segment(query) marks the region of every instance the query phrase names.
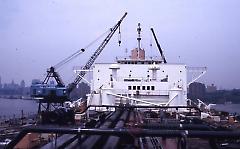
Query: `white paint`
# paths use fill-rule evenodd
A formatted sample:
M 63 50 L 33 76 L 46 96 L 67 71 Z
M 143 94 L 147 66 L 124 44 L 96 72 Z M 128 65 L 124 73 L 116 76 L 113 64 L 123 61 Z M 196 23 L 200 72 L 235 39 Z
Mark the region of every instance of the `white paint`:
M 153 63 L 149 64 L 146 63 L 142 64 L 139 63 L 135 64 L 111 63 L 99 63 L 94 65 L 93 70 L 92 91 L 96 92 L 92 95 L 94 96 L 89 96 L 89 105 L 119 105 L 121 101 L 122 104 L 147 105 L 165 105 L 174 106 L 178 105 L 185 106 L 187 105 L 187 72 L 186 65 L 182 64 L 162 64 L 164 63 L 157 64 Z

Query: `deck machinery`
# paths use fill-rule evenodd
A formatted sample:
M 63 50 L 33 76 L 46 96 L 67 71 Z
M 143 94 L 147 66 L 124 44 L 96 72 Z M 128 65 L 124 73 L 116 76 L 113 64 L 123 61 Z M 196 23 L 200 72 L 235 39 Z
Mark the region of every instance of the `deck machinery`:
M 110 28 L 108 35 L 106 37 L 100 45 L 87 62 L 82 68 L 82 70 L 77 76 L 74 81 L 67 86 L 65 86 L 57 71 L 55 70 L 70 61 L 85 51 L 85 49 L 78 50 L 77 52 L 71 55 L 56 65 L 52 67 L 50 67 L 47 71 L 47 75 L 42 83 L 36 83 L 31 85 L 30 91 L 31 97 L 36 98 L 34 99 L 39 99 L 39 107 L 38 111 L 39 113 L 49 111 L 51 111 L 51 107 L 54 107 L 54 109 L 58 108 L 59 106 L 62 107 L 63 103 L 70 100 L 70 93 L 75 89 L 79 82 L 80 82 L 87 72 L 83 70 L 89 70 L 97 58 L 103 50 L 112 37 L 118 28 L 120 34 L 120 25 L 124 18 L 126 17 L 127 13 L 125 13 L 122 17 L 117 23 L 117 24 Z M 55 80 L 57 84 L 55 85 L 48 82 L 52 79 L 56 79 Z M 45 107 L 44 111 L 42 111 L 41 107 Z M 59 111 L 64 111 L 67 109 L 63 109 Z
M 114 108 L 114 111 L 107 111 L 95 114 L 90 117 L 92 119 L 82 125 L 77 125 L 69 127 L 60 126 L 47 126 L 28 127 L 19 133 L 15 139 L 8 144 L 7 149 L 16 148 L 40 148 L 44 149 L 57 148 L 61 148 L 74 149 L 78 148 L 91 149 L 95 148 L 104 149 L 109 148 L 113 149 L 117 148 L 126 149 L 132 148 L 147 149 L 217 149 L 215 148 L 224 149 L 238 149 L 240 146 L 239 142 L 240 136 L 240 132 L 233 128 L 229 127 L 229 123 L 220 123 L 208 122 L 199 118 L 201 111 L 195 107 L 188 107 L 188 112 L 179 114 L 178 112 L 172 112 L 174 113 L 167 112 L 167 109 L 179 109 L 187 107 L 175 106 L 168 106 L 164 107 L 160 106 L 103 106 L 88 106 L 94 108 Z M 30 134 L 39 134 L 35 138 L 31 138 L 29 142 L 26 141 L 29 137 Z M 48 134 L 48 138 L 44 138 L 44 134 Z M 157 111 L 151 111 L 152 108 L 157 109 Z M 25 145 L 23 144 L 21 140 L 25 140 Z

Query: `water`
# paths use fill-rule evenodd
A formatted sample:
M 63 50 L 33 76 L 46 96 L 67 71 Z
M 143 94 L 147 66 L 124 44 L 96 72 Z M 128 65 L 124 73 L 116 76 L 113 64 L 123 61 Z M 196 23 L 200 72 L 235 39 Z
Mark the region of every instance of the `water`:
M 240 114 L 240 104 L 218 104 L 214 106 L 213 105 L 213 109 L 220 111 L 223 111 L 231 113 L 236 113 Z
M 36 114 L 38 109 L 38 104 L 36 101 L 32 100 L 13 99 L 6 99 L 0 98 L 0 119 L 5 117 L 8 118 L 13 118 L 15 114 L 15 117 L 21 117 L 21 110 L 23 110 L 24 114 L 25 115 L 29 115 Z M 218 104 L 214 106 L 213 107 L 213 108 L 219 111 L 225 111 L 231 113 L 236 113 L 240 114 L 240 104 Z
M 6 99 L 0 98 L 0 118 L 13 118 L 15 115 L 16 119 L 17 117 L 21 117 L 21 111 L 23 110 L 24 115 L 26 116 L 34 114 L 36 114 L 38 109 L 38 103 L 36 101 L 32 100 L 14 99 Z

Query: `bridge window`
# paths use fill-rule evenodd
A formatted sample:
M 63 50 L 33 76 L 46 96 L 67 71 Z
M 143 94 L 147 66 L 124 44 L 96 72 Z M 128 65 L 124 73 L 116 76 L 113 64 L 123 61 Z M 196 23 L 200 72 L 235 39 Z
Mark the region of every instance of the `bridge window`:
M 136 86 L 133 86 L 133 90 L 136 90 Z
M 142 90 L 146 90 L 146 86 L 142 86 Z
M 151 86 L 151 90 L 155 90 L 155 86 Z
M 137 86 L 137 90 L 140 90 L 140 86 Z
M 150 86 L 147 86 L 147 90 L 150 90 Z
M 128 86 L 128 90 L 132 90 L 132 86 Z

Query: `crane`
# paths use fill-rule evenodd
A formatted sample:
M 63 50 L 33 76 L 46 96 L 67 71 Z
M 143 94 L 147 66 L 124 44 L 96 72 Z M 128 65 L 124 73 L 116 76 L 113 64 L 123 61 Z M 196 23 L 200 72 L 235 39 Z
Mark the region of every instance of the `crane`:
M 153 28 L 151 28 L 152 33 L 154 37 L 156 43 L 160 53 L 164 63 L 168 63 L 167 62 L 163 53 L 163 50 L 162 50 L 160 45 L 154 32 Z
M 65 64 L 70 61 L 74 58 L 76 57 L 85 51 L 85 49 L 80 49 L 82 50 L 79 50 L 73 54 L 63 60 L 54 66 L 51 66 L 47 71 L 47 75 L 44 80 L 43 83 L 44 84 L 48 84 L 48 82 L 50 78 L 54 78 L 57 83 L 57 87 L 65 87 L 65 86 L 61 78 L 60 79 L 60 75 L 55 70 Z
M 127 14 L 126 12 L 120 20 L 119 20 L 117 24 L 113 26 L 110 30 L 110 32 L 100 45 L 90 58 L 87 62 L 83 68 L 83 70 L 87 70 L 90 69 L 90 68 L 96 59 L 105 47 L 110 40 L 113 35 L 118 28 L 119 28 L 121 23 L 126 16 Z M 75 79 L 73 83 L 69 84 L 67 88 L 67 93 L 70 93 L 77 85 L 82 79 L 86 73 L 86 71 L 81 71 Z M 119 43 L 120 45 L 120 42 Z
M 31 87 L 31 96 L 34 97 L 39 97 L 44 99 L 45 100 L 53 102 L 53 100 L 56 102 L 62 102 L 68 100 L 69 100 L 70 93 L 75 89 L 77 85 L 82 79 L 85 75 L 87 71 L 81 71 L 77 76 L 73 82 L 71 83 L 66 87 L 61 79 L 59 74 L 55 71 L 56 68 L 61 67 L 61 66 L 85 51 L 85 49 L 81 49 L 75 53 L 65 59 L 56 65 L 51 67 L 47 70 L 47 75 L 44 80 L 41 84 L 33 84 Z M 120 25 L 124 18 L 126 17 L 127 13 L 125 13 L 122 17 L 117 23 L 117 24 L 110 28 L 110 32 L 90 58 L 84 66 L 82 70 L 86 70 L 90 69 L 93 64 L 105 47 L 118 28 L 120 28 Z M 48 84 L 48 80 L 49 82 L 50 78 L 54 78 L 56 80 L 57 84 L 56 86 L 49 86 Z
M 56 72 L 56 69 L 60 68 L 62 66 L 85 51 L 86 50 L 82 49 L 76 52 L 63 60 L 54 66 L 52 66 L 47 70 L 47 74 L 43 82 L 38 82 L 34 84 L 31 85 L 30 89 L 30 93 L 32 97 L 37 98 L 42 98 L 47 102 L 61 102 L 65 101 L 68 97 L 67 93 L 66 92 L 66 88 L 58 72 Z M 55 80 L 57 84 L 56 87 L 54 84 L 50 84 L 50 86 L 48 83 L 51 78 L 55 79 Z M 55 99 L 58 98 L 58 100 Z

